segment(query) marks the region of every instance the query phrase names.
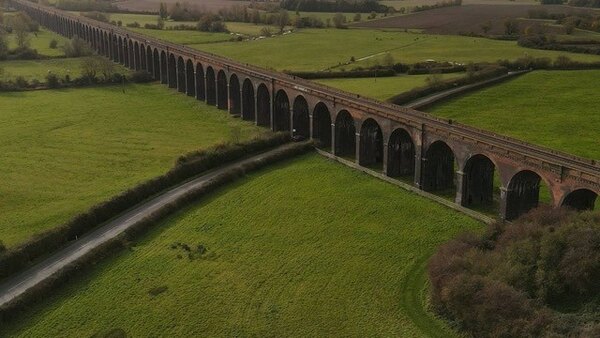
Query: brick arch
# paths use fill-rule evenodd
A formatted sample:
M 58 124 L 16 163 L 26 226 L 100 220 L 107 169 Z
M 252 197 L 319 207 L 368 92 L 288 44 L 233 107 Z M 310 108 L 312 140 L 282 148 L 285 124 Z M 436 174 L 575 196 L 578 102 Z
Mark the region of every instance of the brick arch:
M 251 79 L 247 78 L 243 81 L 242 90 L 242 120 L 255 121 L 256 119 L 256 107 L 255 90 L 254 85 Z
M 217 105 L 216 76 L 215 72 L 212 66 L 207 66 L 205 70 L 206 86 L 206 103 L 210 105 Z
M 330 110 L 328 106 L 324 102 L 319 101 L 313 108 L 312 117 L 312 138 L 317 141 L 317 146 L 320 147 L 327 148 L 331 147 L 332 135 L 332 120 Z
M 539 205 L 539 201 L 541 184 L 543 183 L 549 188 L 551 187 L 551 183 L 543 176 L 532 170 L 526 169 L 517 172 L 512 176 L 506 188 L 506 196 L 504 216 L 507 220 L 512 220 L 516 218 Z M 549 189 L 550 193 L 551 205 L 555 199 L 551 190 Z
M 227 73 L 222 69 L 217 72 L 217 106 L 219 109 L 226 110 L 228 109 L 228 103 L 229 99 Z
M 256 117 L 257 125 L 270 127 L 271 123 L 271 95 L 268 88 L 264 83 L 260 83 L 256 90 L 256 107 L 257 105 L 256 113 Z
M 383 133 L 380 125 L 374 118 L 368 118 L 362 122 L 360 129 L 359 154 L 359 164 L 363 166 L 382 166 L 384 154 L 383 145 Z
M 273 111 L 273 129 L 276 131 L 290 131 L 290 103 L 289 98 L 286 91 L 281 89 L 276 92 L 275 97 Z
M 195 72 L 194 65 L 191 59 L 187 59 L 185 63 L 185 72 L 186 92 L 185 90 L 186 95 L 193 97 L 195 97 L 196 93 L 195 76 Z
M 297 95 L 293 102 L 292 113 L 292 128 L 293 136 L 299 136 L 305 139 L 310 138 L 310 123 L 309 108 L 307 100 L 305 99 L 303 95 Z
M 457 164 L 455 152 L 448 143 L 442 140 L 434 140 L 423 152 L 421 185 L 423 190 L 430 192 L 443 192 L 448 193 L 455 188 L 455 167 Z
M 196 65 L 195 82 L 196 80 L 196 97 L 198 100 L 205 101 L 206 99 L 206 91 L 205 76 L 204 69 L 201 63 L 197 62 Z
M 398 127 L 393 130 L 388 139 L 387 145 L 388 149 L 387 169 L 386 174 L 390 177 L 410 177 L 414 180 L 416 156 L 416 151 L 415 142 L 410 132 L 405 127 Z
M 238 76 L 235 74 L 231 74 L 229 80 L 229 101 L 230 113 L 234 115 L 241 115 L 241 105 L 242 107 L 240 82 Z
M 482 153 L 478 153 L 470 156 L 465 160 L 461 170 L 462 174 L 460 204 L 467 207 L 481 206 L 482 207 L 492 207 L 496 201 L 500 201 L 499 190 L 495 190 L 495 175 L 502 176 L 499 172 L 500 168 L 496 163 L 494 158 Z
M 564 194 L 560 199 L 560 206 L 569 207 L 579 211 L 588 210 L 594 210 L 596 205 L 600 205 L 598 198 L 599 193 L 587 188 L 576 188 Z
M 335 138 L 334 155 L 346 157 L 355 158 L 356 154 L 356 129 L 355 120 L 349 111 L 344 109 L 337 113 L 335 119 Z

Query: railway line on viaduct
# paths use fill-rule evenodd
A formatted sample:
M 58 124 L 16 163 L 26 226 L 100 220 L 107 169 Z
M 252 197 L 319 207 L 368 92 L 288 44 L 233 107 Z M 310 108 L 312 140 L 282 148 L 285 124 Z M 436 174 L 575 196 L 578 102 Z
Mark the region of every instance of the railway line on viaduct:
M 336 156 L 354 160 L 359 165 L 380 170 L 384 175 L 409 181 L 420 189 L 429 192 L 453 192 L 455 203 L 469 208 L 494 204 L 494 176 L 498 178 L 500 186 L 498 212 L 500 218 L 510 220 L 538 205 L 541 183 L 547 184 L 554 206 L 567 205 L 581 210 L 593 208 L 600 189 L 600 161 L 581 158 L 432 116 L 412 109 L 368 99 L 285 74 L 263 69 L 198 50 L 153 38 L 111 25 L 24 0 L 8 0 L 12 6 L 27 13 L 44 26 L 68 38 L 77 36 L 87 41 L 98 54 L 132 69 L 147 71 L 158 81 L 184 94 L 275 131 L 287 131 L 317 141 L 320 146 Z

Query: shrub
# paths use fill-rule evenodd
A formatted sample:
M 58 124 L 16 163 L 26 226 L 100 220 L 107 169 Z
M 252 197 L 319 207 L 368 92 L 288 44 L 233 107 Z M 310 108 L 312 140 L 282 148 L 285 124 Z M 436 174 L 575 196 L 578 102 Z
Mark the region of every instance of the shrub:
M 71 40 L 62 47 L 64 52 L 67 57 L 78 57 L 91 55 L 92 51 L 89 45 L 82 39 L 75 35 Z
M 130 82 L 139 83 L 146 83 L 154 81 L 154 80 L 153 76 L 149 73 L 145 71 L 136 71 L 129 76 L 128 79 Z
M 431 302 L 438 312 L 456 323 L 471 335 L 478 337 L 568 336 L 578 336 L 598 323 L 593 318 L 600 287 L 597 282 L 600 277 L 600 253 L 597 249 L 600 245 L 600 212 L 577 213 L 566 209 L 554 209 L 550 207 L 542 207 L 532 211 L 510 224 L 494 223 L 483 236 L 474 234 L 463 235 L 441 246 L 428 263 L 428 273 L 431 284 Z M 577 313 L 566 316 L 552 310 L 567 301 L 571 305 L 576 302 L 583 306 Z
M 58 88 L 60 85 L 60 81 L 57 75 L 52 73 L 48 73 L 46 76 L 46 85 L 50 88 Z
M 130 23 L 126 24 L 126 27 L 133 28 L 139 28 L 140 26 L 141 25 L 137 22 L 132 22 L 134 23 Z
M 52 39 L 49 44 L 49 48 L 54 49 L 56 49 L 58 44 L 57 40 L 56 39 Z

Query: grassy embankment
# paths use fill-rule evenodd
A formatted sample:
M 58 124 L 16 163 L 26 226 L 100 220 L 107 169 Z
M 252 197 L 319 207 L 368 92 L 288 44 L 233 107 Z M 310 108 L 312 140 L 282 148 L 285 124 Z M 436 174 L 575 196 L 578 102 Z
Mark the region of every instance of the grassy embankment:
M 177 214 L 156 227 L 131 249 L 94 267 L 90 273 L 76 279 L 6 328 L 6 334 L 14 337 L 45 336 L 81 337 L 121 328 L 130 336 L 313 336 L 317 335 L 362 336 L 367 335 L 448 337 L 456 334 L 426 310 L 427 298 L 425 262 L 438 244 L 467 229 L 482 229 L 481 224 L 463 215 L 381 181 L 312 154 L 263 170 L 220 190 L 202 202 Z M 190 245 L 192 251 L 190 259 L 189 253 L 174 243 Z M 208 250 L 202 255 L 196 250 L 200 244 Z
M 233 129 L 240 129 L 240 138 L 245 139 L 264 131 L 246 122 L 230 118 L 226 113 L 157 84 L 153 85 L 134 85 L 64 90 L 0 93 L 0 151 L 3 155 L 0 167 L 3 178 L 0 183 L 0 238 L 7 246 L 12 246 L 44 230 L 60 224 L 93 205 L 123 191 L 139 182 L 161 174 L 171 167 L 177 157 L 187 152 L 229 140 Z

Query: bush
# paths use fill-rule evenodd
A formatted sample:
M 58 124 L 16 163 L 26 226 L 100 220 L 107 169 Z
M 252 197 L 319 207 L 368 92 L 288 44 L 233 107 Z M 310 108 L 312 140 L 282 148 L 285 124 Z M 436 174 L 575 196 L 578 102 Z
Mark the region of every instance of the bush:
M 49 48 L 54 49 L 56 49 L 58 44 L 57 40 L 56 39 L 52 39 L 49 44 Z
M 15 60 L 34 60 L 39 58 L 39 55 L 36 49 L 33 49 L 28 46 L 24 46 L 22 47 L 18 47 L 14 49 L 9 52 L 8 59 Z
M 130 23 L 126 24 L 126 27 L 133 28 L 139 28 L 140 26 L 141 25 L 137 22 L 132 22 L 134 23 Z
M 92 51 L 89 45 L 82 39 L 75 35 L 70 41 L 63 46 L 63 51 L 67 57 L 78 57 L 91 55 Z
M 172 169 L 160 176 L 142 183 L 137 186 L 91 208 L 86 212 L 75 217 L 65 224 L 35 236 L 30 240 L 0 255 L 0 278 L 6 277 L 26 267 L 37 258 L 61 247 L 70 240 L 82 235 L 101 224 L 159 192 L 206 171 L 249 155 L 280 145 L 289 141 L 289 134 L 278 133 L 237 144 L 222 144 L 208 149 L 187 154 L 180 157 Z
M 128 79 L 130 82 L 139 83 L 146 83 L 154 81 L 154 80 L 153 76 L 149 73 L 145 71 L 136 71 L 129 76 Z
M 52 73 L 48 73 L 46 76 L 46 85 L 50 88 L 56 88 L 60 87 L 60 81 L 57 75 Z
M 598 300 L 600 267 L 600 212 L 578 213 L 564 209 L 543 207 L 534 210 L 510 224 L 497 223 L 490 225 L 485 235 L 466 234 L 441 246 L 428 263 L 428 273 L 431 284 L 431 302 L 438 312 L 459 325 L 464 330 L 475 337 L 578 336 L 597 325 L 593 319 Z M 565 302 L 571 305 L 575 302 L 584 305 L 577 313 L 566 316 L 552 310 Z

